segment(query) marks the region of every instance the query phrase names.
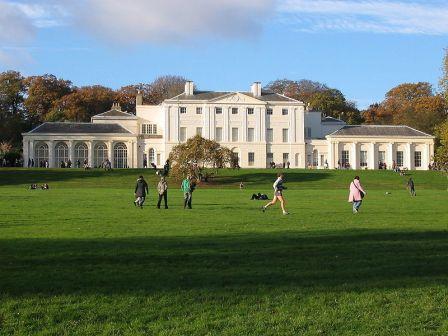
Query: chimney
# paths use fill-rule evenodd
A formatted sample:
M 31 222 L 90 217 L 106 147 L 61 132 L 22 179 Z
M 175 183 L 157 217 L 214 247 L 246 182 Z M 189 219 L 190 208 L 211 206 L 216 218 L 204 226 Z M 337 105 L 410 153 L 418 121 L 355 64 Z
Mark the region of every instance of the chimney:
M 121 111 L 121 107 L 119 103 L 118 102 L 114 102 L 112 106 L 112 110 L 116 110 Z
M 251 87 L 251 92 L 254 97 L 260 97 L 261 95 L 261 82 L 254 82 Z
M 185 92 L 184 90 L 185 95 L 190 96 L 194 94 L 194 82 L 192 81 L 186 81 L 185 86 Z
M 143 105 L 143 95 L 141 91 L 142 90 L 138 90 L 137 92 L 136 99 L 136 103 L 137 107 L 139 105 Z

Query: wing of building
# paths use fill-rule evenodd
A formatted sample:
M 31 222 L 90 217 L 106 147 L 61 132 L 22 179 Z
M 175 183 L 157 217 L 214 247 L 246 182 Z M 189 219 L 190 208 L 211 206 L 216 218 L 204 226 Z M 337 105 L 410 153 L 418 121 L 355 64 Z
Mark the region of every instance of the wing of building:
M 115 103 L 111 110 L 92 117 L 90 123 L 47 122 L 23 135 L 24 164 L 28 166 L 31 161 L 37 166 L 59 167 L 69 162 L 73 164 L 87 162 L 90 167 L 99 167 L 108 160 L 114 168 L 134 168 L 155 165 L 163 165 L 173 147 L 197 134 L 209 139 L 213 139 L 232 150 L 238 156 L 241 167 L 265 168 L 273 164 L 296 168 L 328 168 L 375 169 L 395 166 L 411 169 L 427 169 L 432 159 L 434 151 L 434 137 L 406 126 L 384 126 L 374 125 L 350 126 L 338 119 L 323 116 L 320 112 L 308 110 L 304 103 L 279 94 L 261 91 L 261 83 L 255 82 L 248 92 L 223 92 L 195 91 L 193 82 L 187 82 L 183 93 L 158 105 L 144 105 L 140 93 L 136 98 L 136 115 L 125 112 Z

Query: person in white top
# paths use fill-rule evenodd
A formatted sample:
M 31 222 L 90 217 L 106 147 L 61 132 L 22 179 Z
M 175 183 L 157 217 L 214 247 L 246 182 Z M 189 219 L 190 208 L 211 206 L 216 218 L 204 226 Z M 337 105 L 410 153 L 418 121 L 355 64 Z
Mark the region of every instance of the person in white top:
M 273 185 L 274 193 L 273 200 L 261 208 L 264 213 L 265 211 L 269 206 L 274 205 L 276 204 L 277 200 L 281 202 L 280 203 L 282 209 L 283 215 L 287 215 L 289 214 L 285 208 L 285 204 L 286 202 L 283 195 L 283 190 L 287 189 L 285 188 L 287 187 L 283 186 L 284 175 L 283 173 L 279 173 L 277 178 Z

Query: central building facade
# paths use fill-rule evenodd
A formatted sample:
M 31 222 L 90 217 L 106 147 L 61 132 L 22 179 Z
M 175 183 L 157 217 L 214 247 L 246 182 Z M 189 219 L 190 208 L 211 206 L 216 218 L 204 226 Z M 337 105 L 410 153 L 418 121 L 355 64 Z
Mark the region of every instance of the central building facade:
M 310 111 L 304 103 L 279 94 L 262 91 L 260 82 L 254 82 L 248 92 L 215 92 L 194 90 L 194 82 L 188 81 L 182 94 L 166 100 L 159 105 L 144 105 L 141 93 L 136 96 L 136 115 L 122 111 L 117 104 L 111 110 L 92 117 L 91 123 L 45 123 L 23 135 L 25 165 L 32 159 L 37 167 L 46 161 L 50 167 L 59 167 L 62 162 L 87 161 L 91 167 L 99 167 L 104 160 L 109 160 L 114 168 L 136 168 L 153 163 L 157 166 L 163 165 L 173 147 L 196 135 L 219 142 L 223 146 L 228 147 L 238 156 L 240 167 L 266 168 L 273 162 L 293 168 L 361 168 L 376 169 L 380 166 L 390 168 L 394 165 L 409 169 L 428 169 L 434 150 L 434 140 L 432 136 L 406 126 L 350 126 L 337 119 L 323 116 L 320 112 Z

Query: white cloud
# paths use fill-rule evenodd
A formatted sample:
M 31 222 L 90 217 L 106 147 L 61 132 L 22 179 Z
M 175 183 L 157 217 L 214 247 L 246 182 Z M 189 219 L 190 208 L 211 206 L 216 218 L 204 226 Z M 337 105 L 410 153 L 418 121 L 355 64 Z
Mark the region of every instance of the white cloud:
M 337 31 L 412 34 L 443 35 L 448 34 L 448 3 L 444 1 L 413 1 L 359 0 L 281 0 L 278 9 L 282 21 L 294 25 L 298 29 L 304 31 Z

